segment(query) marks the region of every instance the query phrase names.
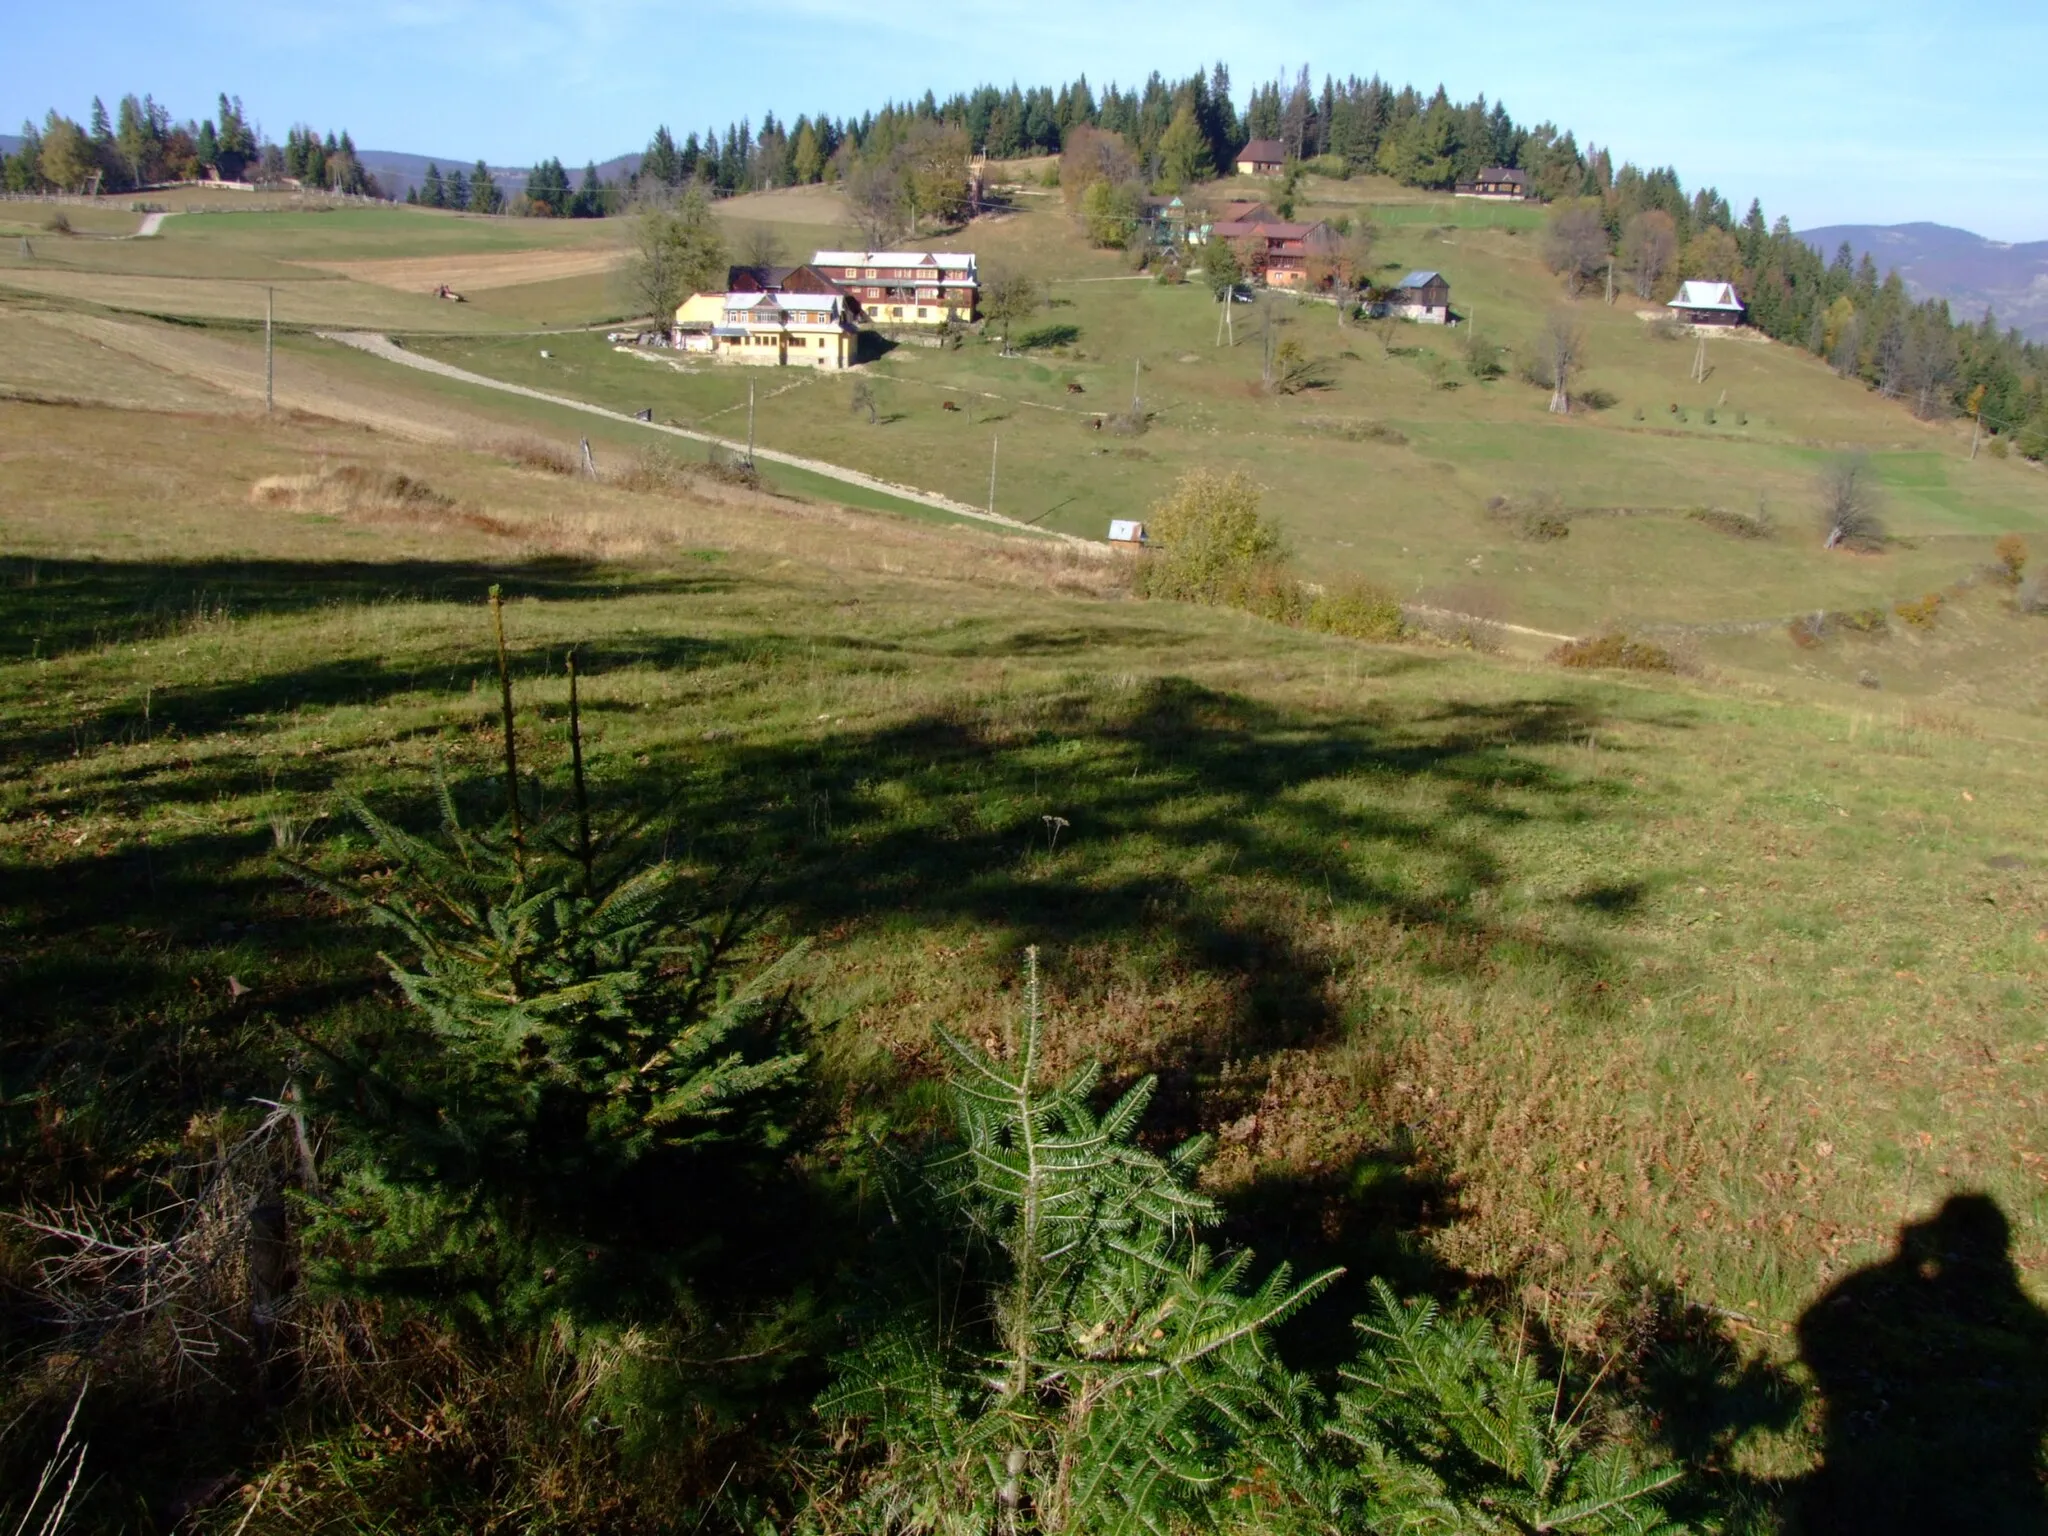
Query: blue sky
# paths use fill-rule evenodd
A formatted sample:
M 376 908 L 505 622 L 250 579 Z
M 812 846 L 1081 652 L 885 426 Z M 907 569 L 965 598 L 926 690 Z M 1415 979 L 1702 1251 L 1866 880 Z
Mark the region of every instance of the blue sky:
M 1238 90 L 1309 61 L 1315 75 L 1360 73 L 1501 99 L 1525 123 L 1548 118 L 1641 164 L 1674 163 L 1688 186 L 1714 183 L 1741 208 L 1754 195 L 1801 226 L 1933 219 L 2006 240 L 2048 240 L 2048 122 L 2039 64 L 2048 53 L 2048 5 L 2026 0 L 1959 30 L 1923 0 L 1724 0 L 1682 8 L 1607 3 L 1359 5 L 1316 0 L 1144 0 L 955 0 L 948 6 L 873 0 L 666 3 L 662 0 L 363 0 L 352 6 L 241 8 L 186 0 L 110 1 L 95 10 L 88 42 L 62 7 L 20 6 L 0 57 L 0 126 L 55 105 L 81 118 L 94 97 L 150 90 L 179 116 L 209 115 L 217 91 L 230 89 L 275 137 L 295 119 L 352 131 L 359 146 L 515 165 L 553 154 L 574 165 L 642 147 L 657 121 L 683 131 L 763 113 L 849 112 L 933 89 L 941 96 L 984 80 L 1056 83 L 1084 70 L 1095 84 L 1228 63 Z

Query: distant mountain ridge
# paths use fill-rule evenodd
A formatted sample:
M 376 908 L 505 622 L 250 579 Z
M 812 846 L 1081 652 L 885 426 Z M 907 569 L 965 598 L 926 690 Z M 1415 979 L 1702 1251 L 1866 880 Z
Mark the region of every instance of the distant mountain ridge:
M 380 150 L 358 150 L 358 160 L 376 177 L 385 195 L 400 200 L 423 183 L 426 167 L 433 163 L 445 177 L 456 168 L 468 175 L 473 171 L 475 160 Z M 492 178 L 508 199 L 524 189 L 530 167 L 490 166 Z M 614 157 L 597 165 L 598 174 L 606 182 L 617 181 L 638 170 L 643 156 L 634 153 Z M 572 187 L 581 185 L 582 167 L 567 166 Z
M 1858 260 L 1867 252 L 1880 273 L 1896 269 L 1912 297 L 1946 299 L 1955 318 L 1973 322 L 1989 307 L 2002 327 L 2012 326 L 2034 340 L 2048 340 L 2048 240 L 2014 244 L 1993 241 L 1965 230 L 1929 222 L 1885 226 L 1843 225 L 1798 232 L 1799 237 L 1829 259 L 1845 240 Z

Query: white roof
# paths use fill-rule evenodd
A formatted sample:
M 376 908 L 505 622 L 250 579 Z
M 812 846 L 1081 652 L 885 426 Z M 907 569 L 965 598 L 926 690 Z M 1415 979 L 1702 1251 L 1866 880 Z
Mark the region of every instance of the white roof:
M 1145 536 L 1144 523 L 1133 520 L 1111 520 L 1109 527 L 1109 539 L 1114 542 L 1142 542 Z
M 872 267 L 908 268 L 925 266 L 944 271 L 972 273 L 976 270 L 976 256 L 972 253 L 897 251 L 868 252 L 839 250 L 820 250 L 813 255 L 812 265 L 822 267 Z
M 785 312 L 791 311 L 822 310 L 835 314 L 843 302 L 842 295 L 782 293 L 733 292 L 724 296 L 724 307 L 729 310 L 751 310 Z
M 1744 307 L 1731 283 L 1715 281 L 1688 280 L 1682 284 L 1677 294 L 1667 307 L 1710 310 L 1741 311 Z

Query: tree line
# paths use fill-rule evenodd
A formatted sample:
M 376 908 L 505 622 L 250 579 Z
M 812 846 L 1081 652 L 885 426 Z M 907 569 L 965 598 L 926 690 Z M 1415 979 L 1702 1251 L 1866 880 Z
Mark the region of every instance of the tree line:
M 290 129 L 283 146 L 269 140 L 245 112 L 241 98 L 222 92 L 213 117 L 179 122 L 152 96 L 125 95 L 112 115 L 96 96 L 84 125 L 51 108 L 41 124 L 23 122 L 20 148 L 0 160 L 0 187 L 15 193 L 100 191 L 119 192 L 215 176 L 224 181 L 281 184 L 288 181 L 361 196 L 381 196 L 376 180 L 362 165 L 347 131 L 321 133 L 303 123 Z

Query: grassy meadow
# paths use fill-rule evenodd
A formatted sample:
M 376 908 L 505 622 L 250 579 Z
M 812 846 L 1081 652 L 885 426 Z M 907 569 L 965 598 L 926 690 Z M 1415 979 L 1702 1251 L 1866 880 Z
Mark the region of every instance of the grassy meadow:
M 1131 278 L 1122 256 L 1086 250 L 1048 197 L 949 239 L 1050 281 L 1017 357 L 978 337 L 951 351 L 898 347 L 867 366 L 879 420 L 852 411 L 850 379 L 757 374 L 759 442 L 980 504 L 995 453 L 999 510 L 1092 540 L 1197 466 L 1249 471 L 1307 580 L 1366 574 L 1411 600 L 1534 630 L 1502 655 L 1423 642 L 1371 646 L 1131 595 L 1128 563 L 769 465 L 755 488 L 703 473 L 701 447 L 334 347 L 313 330 L 366 327 L 483 376 L 738 438 L 750 374 L 625 355 L 605 342 L 617 228 L 379 209 L 186 214 L 131 242 L 114 213 L 0 245 L 0 914 L 12 1016 L 0 1101 L 45 1153 L 9 1198 L 118 1183 L 191 1145 L 222 1106 L 276 1091 L 306 1041 L 388 1003 L 371 938 L 278 868 L 278 841 L 351 868 L 341 797 L 422 819 L 438 766 L 463 783 L 493 771 L 495 686 L 483 593 L 502 584 L 528 761 L 558 768 L 568 649 L 581 656 L 591 773 L 603 793 L 676 804 L 702 840 L 687 856 L 756 868 L 775 941 L 802 938 L 812 1066 L 835 1137 L 932 1116 L 933 1027 L 999 1033 L 1030 945 L 1043 946 L 1060 1060 L 1162 1075 L 1157 1133 L 1220 1132 L 1207 1180 L 1237 1241 L 1353 1274 L 1295 1335 L 1311 1357 L 1360 1303 L 1362 1278 L 1520 1298 L 1571 1341 L 1609 1337 L 1622 1298 L 1662 1286 L 1713 1316 L 1737 1357 L 1799 1376 L 1795 1325 L 1816 1297 L 1954 1190 L 1983 1190 L 2006 1212 L 2025 1284 L 2048 1299 L 2048 876 L 2046 620 L 2021 616 L 1982 568 L 2007 531 L 2048 562 L 2048 482 L 1776 345 L 1716 338 L 1704 384 L 1627 302 L 1576 301 L 1601 408 L 1558 419 L 1513 366 L 1561 295 L 1537 261 L 1533 211 L 1435 199 L 1369 181 L 1310 184 L 1312 211 L 1372 219 L 1382 268 L 1439 267 L 1468 321 L 1510 349 L 1503 377 L 1467 373 L 1460 330 L 1339 325 L 1331 307 L 1284 298 L 1238 309 L 1234 347 L 1202 289 Z M 1814 479 L 1849 450 L 1871 456 L 1894 542 L 1874 556 L 1820 550 Z M 844 238 L 830 193 L 739 198 L 722 210 L 737 241 L 769 227 L 793 254 Z M 1565 671 L 1544 638 L 1614 625 L 1664 638 L 1682 675 Z M 1729 1443 L 1724 1465 L 1780 1477 L 1811 1463 L 1816 1408 Z M 1876 608 L 1940 592 L 1933 619 L 1795 644 L 1787 618 Z M 1259 388 L 1260 325 L 1302 342 L 1321 382 L 1280 398 Z M 277 416 L 262 416 L 261 288 L 278 289 Z M 1776 533 L 1736 539 L 1694 511 L 1764 512 Z M 606 473 L 597 483 L 545 469 L 583 437 Z M 1135 379 L 1149 429 L 1121 437 L 1089 423 L 1128 406 Z M 1529 508 L 1568 523 L 1567 537 L 1527 537 Z M 435 270 L 467 286 L 463 306 L 431 299 Z

